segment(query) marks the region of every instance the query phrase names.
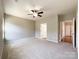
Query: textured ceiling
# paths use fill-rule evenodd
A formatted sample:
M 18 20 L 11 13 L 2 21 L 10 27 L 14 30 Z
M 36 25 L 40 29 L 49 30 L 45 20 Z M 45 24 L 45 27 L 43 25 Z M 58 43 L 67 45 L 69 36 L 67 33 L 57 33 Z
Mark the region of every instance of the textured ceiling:
M 43 17 L 42 18 L 52 15 L 57 14 L 64 14 L 64 13 L 76 10 L 77 6 L 77 0 L 4 0 L 4 5 L 5 13 L 11 15 L 23 18 L 28 19 L 35 19 L 30 15 L 26 15 L 32 12 L 28 11 L 31 9 L 39 9 L 43 11 L 44 11 Z M 40 17 L 36 17 L 38 18 L 34 18 L 36 19 L 40 19 Z

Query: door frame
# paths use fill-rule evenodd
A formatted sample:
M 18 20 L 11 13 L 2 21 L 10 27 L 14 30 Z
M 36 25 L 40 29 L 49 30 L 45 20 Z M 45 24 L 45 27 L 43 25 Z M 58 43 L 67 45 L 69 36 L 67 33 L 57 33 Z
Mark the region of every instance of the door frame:
M 73 39 L 73 48 L 76 48 L 76 42 L 77 44 L 76 39 L 76 18 L 74 16 L 73 21 L 73 31 L 72 35 Z
M 72 42 L 73 48 L 76 48 L 76 42 L 77 44 L 76 39 L 76 18 L 74 17 L 72 21 L 73 23 L 73 29 L 72 38 L 73 36 Z M 59 25 L 58 29 L 59 27 L 58 32 L 59 30 L 58 34 L 59 32 L 58 36 L 59 40 L 58 38 L 58 42 L 61 42 L 62 37 L 60 36 L 62 36 L 61 32 L 61 28 L 62 24 L 61 26 L 62 21 L 57 22 L 59 23 L 58 27 Z

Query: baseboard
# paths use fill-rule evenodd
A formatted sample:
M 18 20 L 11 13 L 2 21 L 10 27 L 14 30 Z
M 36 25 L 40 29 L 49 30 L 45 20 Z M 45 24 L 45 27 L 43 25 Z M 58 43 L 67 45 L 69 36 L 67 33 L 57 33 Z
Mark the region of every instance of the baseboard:
M 58 43 L 58 41 L 48 40 L 49 41 L 53 42 Z

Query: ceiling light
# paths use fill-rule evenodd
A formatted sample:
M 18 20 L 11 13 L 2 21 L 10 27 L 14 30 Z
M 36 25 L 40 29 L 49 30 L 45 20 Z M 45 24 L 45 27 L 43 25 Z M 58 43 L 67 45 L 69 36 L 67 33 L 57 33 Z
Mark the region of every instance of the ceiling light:
M 34 12 L 33 14 L 36 18 L 37 17 L 37 13 Z
M 27 15 L 33 15 L 33 18 L 38 17 L 36 16 L 42 17 L 42 14 L 45 12 L 38 10 L 29 10 L 33 13 L 31 13 Z

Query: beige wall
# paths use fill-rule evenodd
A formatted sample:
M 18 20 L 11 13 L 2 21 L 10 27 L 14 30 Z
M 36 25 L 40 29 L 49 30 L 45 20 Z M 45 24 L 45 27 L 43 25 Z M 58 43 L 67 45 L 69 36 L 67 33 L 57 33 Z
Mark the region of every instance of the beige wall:
M 3 39 L 3 32 L 2 28 L 3 18 L 3 12 L 2 1 L 0 0 L 0 41 L 3 41 L 2 37 Z
M 77 13 L 76 12 L 76 11 L 68 13 L 61 15 L 59 15 L 58 18 L 60 21 L 69 20 L 73 20 L 74 16 L 75 18 Z
M 35 21 L 31 20 L 24 19 L 20 18 L 14 16 L 6 15 L 5 22 L 5 39 L 10 40 L 16 40 L 25 38 L 34 37 L 35 35 Z
M 2 59 L 2 55 L 4 44 L 3 33 L 3 29 L 2 31 L 3 27 L 2 28 L 3 20 L 3 11 L 2 0 L 0 0 L 0 59 Z
M 50 16 L 46 18 L 42 19 L 36 21 L 36 36 L 35 34 L 36 38 L 40 38 L 40 24 L 45 23 L 47 23 L 47 33 L 48 39 L 49 41 L 58 42 L 58 16 L 56 15 L 52 16 Z

